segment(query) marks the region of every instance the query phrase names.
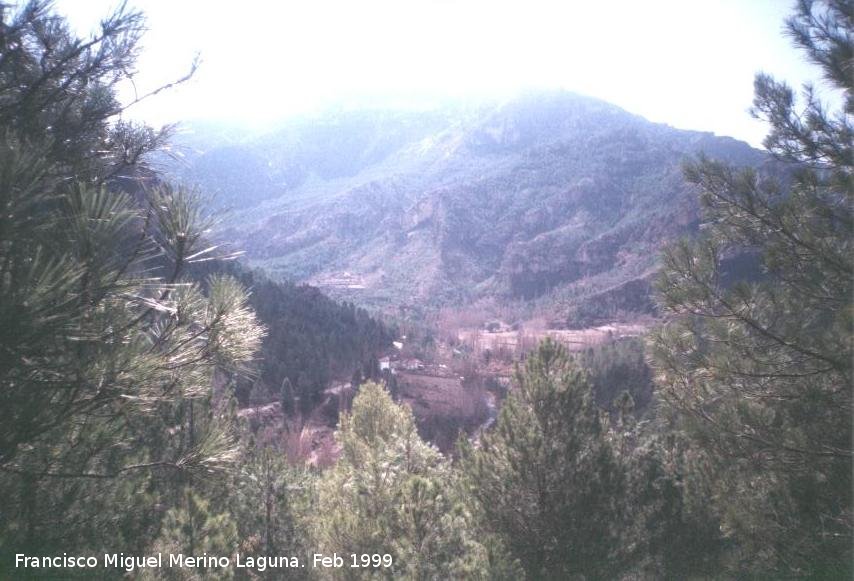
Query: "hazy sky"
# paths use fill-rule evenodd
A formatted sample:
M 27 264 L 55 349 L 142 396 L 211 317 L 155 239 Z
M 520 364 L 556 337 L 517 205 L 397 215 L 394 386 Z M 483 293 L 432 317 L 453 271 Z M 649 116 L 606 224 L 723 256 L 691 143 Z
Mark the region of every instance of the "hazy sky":
M 790 14 L 792 2 L 785 0 L 516 1 L 293 0 L 138 0 L 130 4 L 146 13 L 149 26 L 136 84 L 141 92 L 183 74 L 198 51 L 203 63 L 192 81 L 137 107 L 133 114 L 155 123 L 202 118 L 218 118 L 259 123 L 343 101 L 391 100 L 403 104 L 418 96 L 502 96 L 520 88 L 561 87 L 609 101 L 649 119 L 682 128 L 706 130 L 759 144 L 767 129 L 749 117 L 754 72 L 764 70 L 797 85 L 817 75 L 781 33 L 784 18 Z M 114 0 L 59 0 L 57 6 L 81 33 L 90 32 L 104 14 L 117 4 Z

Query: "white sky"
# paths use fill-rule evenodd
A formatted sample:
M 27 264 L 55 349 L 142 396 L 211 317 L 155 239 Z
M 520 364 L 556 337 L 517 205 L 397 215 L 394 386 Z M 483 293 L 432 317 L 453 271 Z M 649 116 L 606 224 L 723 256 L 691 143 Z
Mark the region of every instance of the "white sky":
M 550 2 L 535 0 L 518 1 L 248 0 L 138 0 L 130 4 L 146 12 L 149 28 L 136 82 L 141 92 L 183 75 L 198 51 L 203 63 L 193 80 L 137 107 L 133 114 L 154 123 L 209 118 L 260 123 L 354 99 L 404 102 L 422 94 L 432 97 L 500 96 L 521 88 L 564 88 L 606 100 L 649 119 L 682 128 L 705 130 L 759 144 L 767 128 L 749 117 L 754 72 L 762 69 L 797 86 L 818 75 L 781 33 L 784 18 L 790 14 L 793 2 L 785 0 L 602 0 Z M 116 5 L 116 0 L 58 0 L 57 7 L 81 33 L 91 32 L 100 18 Z

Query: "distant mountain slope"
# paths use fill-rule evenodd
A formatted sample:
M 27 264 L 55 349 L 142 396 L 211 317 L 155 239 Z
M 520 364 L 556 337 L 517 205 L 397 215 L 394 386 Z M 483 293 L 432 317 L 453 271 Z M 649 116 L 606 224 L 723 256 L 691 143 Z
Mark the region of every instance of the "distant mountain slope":
M 225 236 L 246 250 L 251 261 L 276 275 L 319 285 L 335 295 L 378 306 L 419 305 L 466 305 L 488 297 L 502 301 L 544 302 L 566 316 L 596 316 L 597 309 L 648 310 L 644 289 L 662 243 L 696 227 L 697 205 L 682 178 L 680 164 L 685 157 L 701 152 L 736 164 L 755 165 L 763 162 L 763 154 L 736 140 L 654 124 L 605 102 L 564 92 L 528 94 L 505 103 L 417 112 L 362 111 L 291 123 L 265 135 L 204 148 L 204 132 L 192 136 L 197 150 L 189 155 L 182 176 L 218 193 L 221 204 L 234 208 Z
M 390 346 L 394 335 L 392 331 L 360 309 L 349 303 L 338 304 L 313 287 L 285 282 L 277 282 L 237 262 L 215 261 L 196 264 L 189 273 L 195 280 L 203 281 L 213 273 L 225 273 L 235 277 L 250 291 L 249 303 L 266 330 L 258 360 L 257 376 L 248 381 L 240 381 L 236 386 L 236 395 L 241 406 L 256 400 L 266 402 L 279 397 L 285 380 L 290 383 L 290 392 L 298 398 L 305 411 L 320 402 L 323 390 L 334 380 L 350 379 L 355 368 L 361 370 Z

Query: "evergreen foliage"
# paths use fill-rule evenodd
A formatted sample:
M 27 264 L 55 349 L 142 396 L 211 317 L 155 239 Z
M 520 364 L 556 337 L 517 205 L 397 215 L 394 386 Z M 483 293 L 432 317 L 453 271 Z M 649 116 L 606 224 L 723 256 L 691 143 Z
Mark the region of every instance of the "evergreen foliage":
M 325 474 L 319 483 L 316 528 L 316 537 L 320 548 L 330 554 L 391 554 L 394 566 L 388 568 L 348 569 L 337 571 L 334 575 L 346 578 L 390 578 L 421 579 L 488 578 L 486 549 L 469 535 L 470 516 L 455 489 L 450 466 L 436 449 L 420 440 L 410 408 L 395 404 L 382 386 L 369 382 L 363 385 L 353 403 L 352 412 L 342 417 L 337 435 L 342 454 L 336 465 Z
M 138 547 L 138 538 L 155 530 L 160 516 L 152 505 L 164 497 L 163 479 L 188 483 L 194 474 L 209 474 L 233 462 L 235 441 L 226 412 L 228 397 L 214 397 L 212 386 L 232 374 L 244 372 L 264 336 L 241 285 L 229 276 L 213 275 L 202 286 L 184 278 L 188 265 L 214 256 L 216 248 L 205 246 L 204 235 L 211 225 L 196 194 L 156 182 L 143 164 L 145 155 L 161 145 L 167 133 L 122 122 L 122 108 L 115 97 L 116 85 L 130 74 L 144 25 L 141 14 L 121 8 L 102 22 L 99 32 L 87 40 L 77 39 L 46 2 L 32 1 L 17 11 L 0 6 L 0 267 L 0 491 L 5 499 L 0 514 L 0 554 L 24 549 L 28 554 L 86 549 Z
M 342 569 L 249 571 L 175 568 L 141 572 L 142 578 L 273 578 L 534 579 L 851 577 L 852 571 L 852 344 L 852 185 L 852 36 L 854 9 L 851 0 L 799 1 L 788 32 L 842 95 L 842 112 L 832 114 L 809 86 L 800 112 L 791 88 L 762 73 L 756 77 L 754 112 L 772 125 L 765 145 L 776 160 L 767 173 L 701 158 L 686 165 L 685 174 L 701 190 L 705 221 L 698 238 L 668 247 L 658 285 L 660 306 L 669 321 L 646 341 L 624 340 L 571 357 L 563 347 L 547 338 L 519 369 L 495 424 L 473 442 L 461 441 L 456 465 L 419 437 L 411 409 L 392 400 L 397 380 L 376 358 L 393 336 L 353 304 L 338 305 L 312 288 L 278 283 L 234 263 L 211 262 L 222 250 L 204 241 L 212 224 L 198 194 L 163 183 L 144 163 L 169 133 L 122 121 L 116 86 L 131 75 L 144 23 L 140 14 L 120 7 L 90 39 L 77 39 L 46 2 L 33 1 L 18 9 L 0 6 L 0 387 L 0 578 L 19 551 L 29 555 L 174 554 L 257 557 L 295 556 L 308 565 L 313 552 L 347 556 Z M 309 412 L 332 378 L 351 378 L 357 394 L 335 433 L 339 460 L 323 473 L 288 465 L 286 441 L 258 443 L 238 421 L 237 407 L 262 392 L 290 415 Z M 350 568 L 350 555 L 391 555 L 391 566 Z M 485 139 L 468 145 L 490 156 L 517 146 Z M 523 283 L 514 292 L 536 295 L 553 286 L 548 278 Z M 731 272 L 728 265 L 755 263 L 761 272 Z M 447 220 L 463 220 L 464 212 L 449 211 Z M 123 571 L 93 573 L 112 579 Z M 527 247 L 525 257 L 545 251 Z
M 646 361 L 644 343 L 641 338 L 624 338 L 592 347 L 580 353 L 579 364 L 589 373 L 597 404 L 611 409 L 615 408 L 617 399 L 628 393 L 633 401 L 633 407 L 638 413 L 646 411 L 651 403 L 653 390 L 652 372 Z
M 169 509 L 164 516 L 160 536 L 155 540 L 152 550 L 163 555 L 191 555 L 232 556 L 237 543 L 238 533 L 235 521 L 228 512 L 218 512 L 209 500 L 199 494 L 191 488 L 186 488 L 186 502 Z M 157 569 L 141 569 L 140 579 L 198 580 L 207 579 L 213 576 L 218 579 L 234 579 L 234 568 L 198 566 L 200 567 L 165 567 Z
M 249 444 L 235 477 L 228 501 L 238 526 L 240 542 L 230 548 L 238 550 L 244 558 L 267 556 L 294 556 L 303 560 L 312 554 L 314 550 L 309 533 L 309 518 L 313 507 L 316 477 L 308 471 L 288 465 L 285 455 L 270 447 L 259 448 Z M 306 571 L 280 568 L 267 572 L 267 576 L 279 579 L 306 579 Z M 259 573 L 260 578 L 266 577 Z
M 497 534 L 531 578 L 565 579 L 583 575 L 589 578 L 612 578 L 620 572 L 623 565 L 619 552 L 618 534 L 622 523 L 621 510 L 626 488 L 625 475 L 612 445 L 607 422 L 594 404 L 592 390 L 586 374 L 576 366 L 562 346 L 547 338 L 516 374 L 517 387 L 504 402 L 494 431 L 484 434 L 480 448 L 463 445 L 463 467 L 468 488 L 489 530 Z
M 299 410 L 305 413 L 318 403 L 324 390 L 332 379 L 349 379 L 354 369 L 377 367 L 375 354 L 390 345 L 393 336 L 391 330 L 351 303 L 337 303 L 310 286 L 274 281 L 258 270 L 252 270 L 236 261 L 211 261 L 192 266 L 190 273 L 193 279 L 201 281 L 216 273 L 229 274 L 250 290 L 249 304 L 268 331 L 261 343 L 257 377 L 237 384 L 237 398 L 243 406 L 250 401 L 250 391 L 270 394 L 269 400 L 280 399 L 285 379 L 294 391 L 289 397 L 298 398 Z
M 686 177 L 701 188 L 705 222 L 700 239 L 678 243 L 665 251 L 663 271 L 658 283 L 661 305 L 674 319 L 650 339 L 663 398 L 680 419 L 680 426 L 711 465 L 711 497 L 721 521 L 723 534 L 739 547 L 731 556 L 733 568 L 768 575 L 806 575 L 841 578 L 851 575 L 853 516 L 852 512 L 852 279 L 854 256 L 852 245 L 852 198 L 854 194 L 851 115 L 854 111 L 854 75 L 852 71 L 852 39 L 854 7 L 849 0 L 803 1 L 787 24 L 790 35 L 822 71 L 831 88 L 841 93 L 843 110 L 834 114 L 821 104 L 813 87 L 805 87 L 805 109 L 797 110 L 793 89 L 763 73 L 756 76 L 754 113 L 772 126 L 764 145 L 788 172 L 784 179 L 752 170 L 738 170 L 704 157 L 686 166 Z M 740 252 L 761 256 L 761 272 L 749 279 L 731 282 L 722 277 L 721 260 Z

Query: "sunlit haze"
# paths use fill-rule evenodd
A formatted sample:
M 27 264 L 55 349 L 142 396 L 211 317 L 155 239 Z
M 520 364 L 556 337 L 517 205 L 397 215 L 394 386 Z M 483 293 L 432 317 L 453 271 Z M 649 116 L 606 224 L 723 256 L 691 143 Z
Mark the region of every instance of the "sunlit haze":
M 349 1 L 271 2 L 252 0 L 233 2 L 147 0 L 131 4 L 146 13 L 149 30 L 138 66 L 137 89 L 140 93 L 185 74 L 197 52 L 202 64 L 192 81 L 135 107 L 132 114 L 153 123 L 205 118 L 260 124 L 299 113 L 340 106 L 372 105 L 413 107 L 445 98 L 503 97 L 517 90 L 558 87 L 610 101 L 631 112 L 680 128 L 711 131 L 759 145 L 767 128 L 749 117 L 753 75 L 761 69 L 797 85 L 811 78 L 811 70 L 781 31 L 792 4 L 782 0 L 752 0 L 621 2 L 455 2 Z M 56 4 L 82 35 L 90 32 L 117 3 L 109 1 L 62 0 Z

